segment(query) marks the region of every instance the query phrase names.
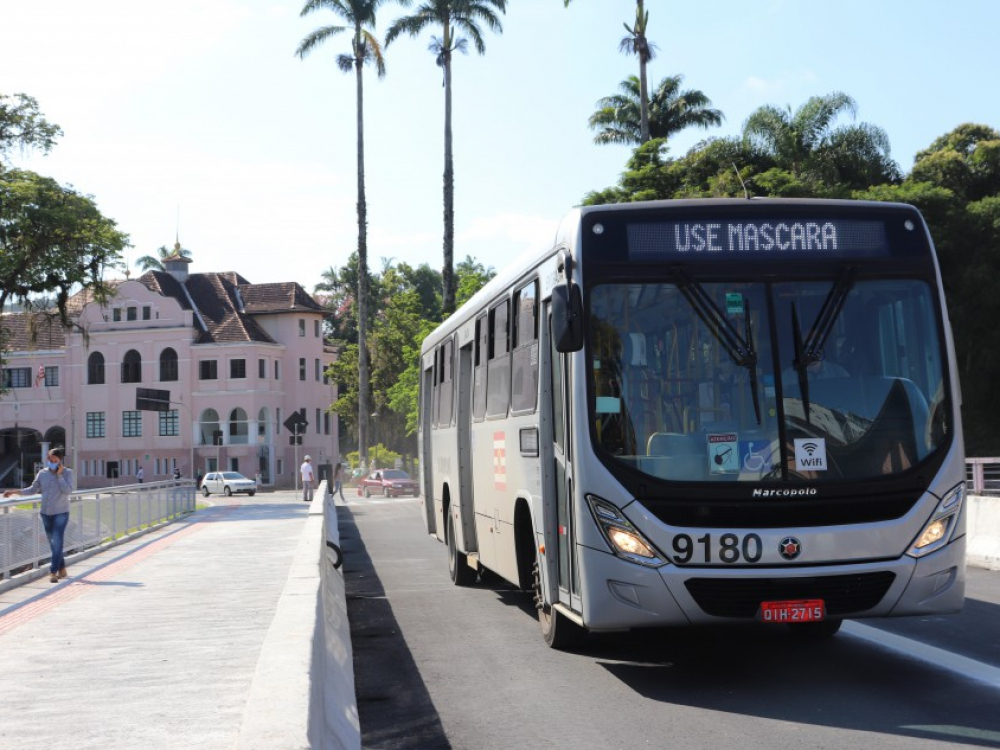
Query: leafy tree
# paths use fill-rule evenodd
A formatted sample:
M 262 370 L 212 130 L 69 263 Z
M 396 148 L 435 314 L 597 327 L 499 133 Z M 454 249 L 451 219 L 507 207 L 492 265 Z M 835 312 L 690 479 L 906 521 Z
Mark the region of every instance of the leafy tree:
M 67 304 L 71 294 L 87 289 L 95 299 L 106 299 L 113 290 L 104 280 L 105 269 L 119 265 L 122 253 L 128 245 L 128 236 L 117 229 L 115 222 L 102 215 L 91 198 L 59 184 L 54 180 L 29 171 L 7 168 L 0 161 L 0 316 L 9 302 L 28 312 L 39 311 L 68 327 L 72 325 Z M 49 150 L 62 130 L 42 117 L 35 100 L 22 94 L 11 97 L 0 95 L 0 155 L 6 156 L 15 148 Z M 6 330 L 0 317 L 0 356 L 5 349 Z M 54 295 L 55 308 L 49 308 Z
M 413 14 L 399 18 L 392 23 L 386 34 L 386 46 L 390 44 L 402 33 L 415 37 L 428 27 L 440 26 L 442 37 L 433 37 L 429 48 L 443 71 L 445 95 L 445 160 L 443 180 L 444 210 L 443 269 L 443 314 L 448 315 L 455 310 L 456 286 L 454 271 L 454 181 L 452 119 L 452 58 L 455 51 L 466 53 L 468 41 L 458 35 L 465 34 L 471 38 L 479 55 L 486 52 L 480 24 L 497 33 L 503 32 L 500 17 L 506 11 L 506 0 L 427 0 L 418 6 Z M 400 0 L 401 5 L 409 7 L 413 0 Z
M 849 188 L 858 189 L 899 179 L 899 170 L 889 156 L 890 148 L 888 136 L 881 128 L 864 123 L 850 126 L 834 127 L 835 120 L 842 114 L 856 115 L 857 105 L 854 99 L 840 91 L 823 96 L 814 96 L 793 112 L 790 107 L 782 108 L 766 105 L 751 113 L 743 126 L 743 139 L 747 146 L 759 149 L 773 158 L 777 166 L 790 172 L 796 178 L 827 185 L 845 185 Z
M 691 126 L 706 128 L 720 125 L 724 117 L 721 111 L 711 108 L 711 100 L 700 90 L 680 91 L 683 75 L 665 77 L 659 84 L 648 102 L 647 137 L 642 138 L 641 111 L 642 94 L 640 79 L 632 75 L 620 84 L 621 93 L 602 98 L 597 103 L 598 109 L 587 121 L 591 129 L 600 130 L 593 140 L 599 144 L 619 144 L 640 145 L 651 139 L 665 139 Z
M 166 245 L 157 248 L 156 255 L 148 255 L 140 257 L 135 261 L 134 265 L 138 267 L 143 271 L 154 270 L 161 271 L 165 270 L 164 262 L 167 258 L 177 255 L 184 257 L 191 257 L 191 250 L 181 247 L 178 240 L 172 249 L 168 249 Z
M 379 78 L 384 77 L 386 70 L 380 44 L 372 32 L 376 19 L 376 12 L 383 0 L 308 0 L 299 15 L 305 16 L 322 9 L 330 10 L 345 20 L 348 26 L 324 26 L 314 31 L 302 40 L 296 52 L 300 58 L 306 57 L 313 49 L 327 40 L 347 30 L 352 32 L 351 53 L 338 55 L 337 64 L 342 72 L 355 72 L 356 80 L 357 143 L 357 190 L 359 281 L 357 300 L 359 309 L 358 322 L 358 366 L 360 385 L 358 401 L 358 423 L 359 447 L 363 457 L 367 456 L 368 420 L 370 397 L 370 360 L 367 343 L 368 269 L 367 246 L 367 208 L 365 190 L 363 102 L 363 66 L 367 63 L 374 63 Z

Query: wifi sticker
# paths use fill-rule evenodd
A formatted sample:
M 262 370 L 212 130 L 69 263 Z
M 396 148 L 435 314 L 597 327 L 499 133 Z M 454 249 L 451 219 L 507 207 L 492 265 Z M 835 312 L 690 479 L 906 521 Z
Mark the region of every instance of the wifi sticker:
M 811 438 L 801 439 L 795 438 L 794 443 L 796 470 L 801 471 L 827 471 L 827 456 L 825 438 Z

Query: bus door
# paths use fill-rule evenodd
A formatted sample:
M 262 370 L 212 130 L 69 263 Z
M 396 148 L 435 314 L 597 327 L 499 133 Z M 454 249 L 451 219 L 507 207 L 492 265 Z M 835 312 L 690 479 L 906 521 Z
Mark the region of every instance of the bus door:
M 432 410 L 434 386 L 434 374 L 433 367 L 423 370 L 420 392 L 420 413 L 419 444 L 418 448 L 422 479 L 422 498 L 426 529 L 429 534 L 436 533 L 436 520 L 434 512 L 434 499 L 432 463 L 433 459 L 432 450 Z
M 460 510 L 459 522 L 461 538 L 455 540 L 459 550 L 466 552 L 477 552 L 475 531 L 472 438 L 471 430 L 472 422 L 473 343 L 470 342 L 459 350 L 459 362 L 457 451 L 459 468 L 459 494 L 451 500 L 459 504 Z
M 554 513 L 546 521 L 555 521 L 554 528 L 558 562 L 557 582 L 558 586 L 558 601 L 577 611 L 581 610 L 575 552 L 575 522 L 572 511 L 572 462 L 570 446 L 570 425 L 571 411 L 568 407 L 569 385 L 568 381 L 567 356 L 556 351 L 549 315 L 549 357 L 551 365 L 551 401 L 554 497 L 555 503 Z M 556 594 L 550 582 L 550 594 Z

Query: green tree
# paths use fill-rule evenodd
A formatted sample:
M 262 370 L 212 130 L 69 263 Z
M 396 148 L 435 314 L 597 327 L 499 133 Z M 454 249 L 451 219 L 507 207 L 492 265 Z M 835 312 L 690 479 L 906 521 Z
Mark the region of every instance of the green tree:
M 363 458 L 367 457 L 368 421 L 370 398 L 370 360 L 367 343 L 368 269 L 367 242 L 367 207 L 365 189 L 363 100 L 363 68 L 366 63 L 374 63 L 379 78 L 384 77 L 386 68 L 380 44 L 371 30 L 376 23 L 376 12 L 383 0 L 308 0 L 300 13 L 303 17 L 319 10 L 329 10 L 342 17 L 348 26 L 324 26 L 314 31 L 302 40 L 296 52 L 303 59 L 315 48 L 327 40 L 345 31 L 352 31 L 351 53 L 338 55 L 337 64 L 342 72 L 355 72 L 356 81 L 357 153 L 357 191 L 359 282 L 357 299 L 358 309 L 358 374 L 360 385 L 358 400 L 358 431 L 359 449 Z
M 190 249 L 182 248 L 178 240 L 172 249 L 169 249 L 164 245 L 156 249 L 156 255 L 148 255 L 140 257 L 135 261 L 134 265 L 144 271 L 154 270 L 161 271 L 165 270 L 164 262 L 167 258 L 177 255 L 188 258 L 192 255 Z
M 0 96 L 0 186 L 0 365 L 7 337 L 2 315 L 9 303 L 29 313 L 39 312 L 69 327 L 72 323 L 67 304 L 71 294 L 85 289 L 96 299 L 106 299 L 113 291 L 104 279 L 105 270 L 120 265 L 121 254 L 128 245 L 128 236 L 117 229 L 115 222 L 100 213 L 92 199 L 37 173 L 3 166 L 7 157 L 14 149 L 50 151 L 62 130 L 43 118 L 35 99 L 23 94 Z
M 841 184 L 852 190 L 899 180 L 899 169 L 891 159 L 888 135 L 881 128 L 865 123 L 848 126 L 834 127 L 837 118 L 846 113 L 854 117 L 857 111 L 856 101 L 840 91 L 823 96 L 814 96 L 793 112 L 790 106 L 783 109 L 772 105 L 763 106 L 751 113 L 743 125 L 743 140 L 748 147 L 759 149 L 773 158 L 777 166 L 790 172 L 794 177 L 832 185 Z
M 430 48 L 443 72 L 444 79 L 445 109 L 444 139 L 445 159 L 443 182 L 444 212 L 443 263 L 442 275 L 443 289 L 443 314 L 448 315 L 455 311 L 456 287 L 454 268 L 454 176 L 452 122 L 452 61 L 454 51 L 466 53 L 468 42 L 459 35 L 464 34 L 471 38 L 478 54 L 486 53 L 481 24 L 497 33 L 502 33 L 500 15 L 506 11 L 506 0 L 427 0 L 418 6 L 413 14 L 399 18 L 391 24 L 386 34 L 387 47 L 403 32 L 415 38 L 428 27 L 440 27 L 442 37 L 432 37 Z M 413 0 L 400 0 L 401 5 L 408 8 Z
M 619 85 L 621 93 L 602 98 L 597 103 L 598 109 L 587 121 L 591 129 L 599 130 L 593 141 L 599 144 L 617 144 L 640 145 L 651 139 L 666 139 L 689 127 L 707 128 L 720 125 L 724 118 L 723 112 L 711 108 L 711 100 L 700 90 L 681 91 L 682 75 L 665 77 L 657 87 L 648 103 L 647 137 L 643 138 L 641 132 L 641 84 L 637 77 L 631 76 Z

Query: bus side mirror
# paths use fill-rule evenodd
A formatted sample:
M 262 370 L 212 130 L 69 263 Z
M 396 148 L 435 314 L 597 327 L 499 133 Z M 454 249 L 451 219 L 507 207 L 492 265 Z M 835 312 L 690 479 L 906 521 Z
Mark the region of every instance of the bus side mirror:
M 583 313 L 582 298 L 579 286 L 569 281 L 566 285 L 558 285 L 553 288 L 552 295 L 552 328 L 556 351 L 563 353 L 579 351 L 583 346 Z

